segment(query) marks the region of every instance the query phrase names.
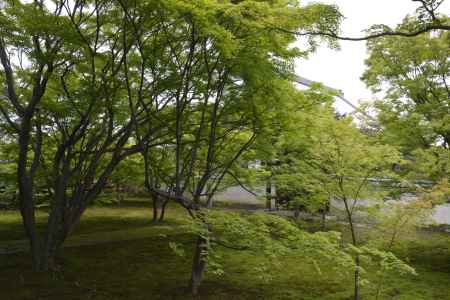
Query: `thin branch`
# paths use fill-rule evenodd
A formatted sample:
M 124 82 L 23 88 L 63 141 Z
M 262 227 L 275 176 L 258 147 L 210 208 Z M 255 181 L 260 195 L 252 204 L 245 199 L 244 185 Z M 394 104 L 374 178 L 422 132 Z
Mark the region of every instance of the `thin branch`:
M 386 31 L 372 34 L 362 37 L 356 37 L 342 36 L 335 32 L 321 31 L 313 31 L 299 32 L 288 30 L 282 28 L 276 27 L 268 27 L 271 29 L 279 31 L 297 36 L 322 36 L 334 38 L 339 40 L 350 41 L 365 41 L 387 36 L 413 37 L 432 31 L 437 30 L 450 31 L 450 24 L 426 24 L 423 28 L 416 31 L 409 32 L 403 31 Z
M 0 106 L 0 111 L 2 115 L 3 115 L 7 122 L 12 128 L 17 134 L 20 130 L 19 127 L 10 117 L 8 113 L 5 108 L 1 105 Z
M 15 82 L 12 68 L 11 67 L 10 60 L 7 53 L 5 41 L 0 36 L 0 61 L 2 66 L 4 70 L 5 78 L 7 88 L 8 98 L 16 110 L 16 111 L 19 116 L 24 113 L 24 108 L 19 102 L 18 96 L 16 92 L 15 86 Z
M 230 171 L 228 170 L 226 173 L 233 177 L 233 178 L 243 189 L 251 194 L 256 197 L 258 197 L 258 195 L 245 186 L 240 180 L 237 176 Z

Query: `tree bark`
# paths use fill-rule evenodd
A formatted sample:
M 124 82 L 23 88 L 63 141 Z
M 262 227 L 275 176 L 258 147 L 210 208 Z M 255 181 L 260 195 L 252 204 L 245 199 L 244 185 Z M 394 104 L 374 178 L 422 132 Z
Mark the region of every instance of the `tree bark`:
M 18 139 L 19 148 L 17 172 L 20 210 L 22 217 L 22 219 L 26 234 L 29 240 L 32 259 L 33 269 L 38 270 L 40 269 L 41 251 L 41 246 L 42 242 L 37 232 L 36 227 L 35 214 L 33 200 L 33 180 L 32 175 L 28 170 L 27 166 L 28 160 L 28 154 L 30 141 L 31 121 L 31 116 L 24 116 L 21 123 Z
M 360 259 L 358 253 L 355 258 L 355 262 L 354 283 L 354 300 L 360 300 L 360 288 L 359 284 L 360 276 Z M 348 205 L 347 199 L 344 196 L 344 199 L 343 199 L 350 227 L 352 240 L 353 245 L 356 247 L 358 243 L 357 241 L 356 232 L 354 225 L 352 215 L 353 215 Z
M 40 264 L 41 271 L 46 271 L 54 267 L 55 263 L 55 258 L 61 244 L 62 236 L 62 217 L 60 209 L 61 208 L 51 209 L 50 213 L 45 237 L 41 255 L 41 266 Z
M 165 217 L 165 213 L 166 207 L 169 202 L 169 199 L 166 199 L 163 203 L 161 209 L 160 217 L 159 218 L 159 222 L 163 222 Z
M 122 205 L 123 197 L 124 199 L 122 192 L 122 186 L 120 184 L 116 184 L 116 199 L 118 207 L 121 207 Z
M 271 201 L 272 203 L 272 185 L 271 178 L 268 178 L 266 182 L 266 209 L 270 211 L 272 208 Z
M 206 205 L 207 208 L 213 208 L 213 206 L 214 202 L 212 197 L 209 197 L 207 202 Z
M 204 271 L 206 266 L 207 246 L 208 241 L 204 237 L 198 236 L 195 251 L 192 268 L 190 286 L 190 290 L 192 295 L 197 295 L 198 293 L 199 287 L 201 283 Z
M 359 255 L 356 255 L 355 261 L 356 265 L 354 277 L 354 299 L 356 300 L 360 300 L 360 289 L 359 285 L 360 275 L 360 262 Z
M 156 223 L 158 220 L 158 208 L 159 196 L 153 193 L 153 205 L 152 203 L 153 209 L 152 207 L 153 212 L 152 223 Z

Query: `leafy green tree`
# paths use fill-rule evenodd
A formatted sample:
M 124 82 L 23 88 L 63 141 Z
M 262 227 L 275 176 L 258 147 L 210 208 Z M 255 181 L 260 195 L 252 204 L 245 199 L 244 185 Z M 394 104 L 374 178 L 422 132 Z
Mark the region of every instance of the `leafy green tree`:
M 297 141 L 296 149 L 303 149 L 301 156 L 297 156 L 295 163 L 297 170 L 301 170 L 304 186 L 315 187 L 310 191 L 314 194 L 314 189 L 319 189 L 321 194 L 328 195 L 329 199 L 333 199 L 342 203 L 344 207 L 351 235 L 351 242 L 354 247 L 361 247 L 355 222 L 355 212 L 362 208 L 358 204 L 359 200 L 364 198 L 373 193 L 369 180 L 374 179 L 382 179 L 390 176 L 393 165 L 401 160 L 396 148 L 378 143 L 364 134 L 352 123 L 351 119 L 346 118 L 338 120 L 330 112 L 329 108 L 325 108 L 323 114 L 309 117 L 309 130 L 305 133 L 300 133 L 297 140 L 292 136 L 294 142 Z M 359 249 L 355 253 L 356 268 L 355 273 L 355 285 L 354 299 L 360 299 L 360 270 L 361 266 L 360 257 L 361 253 Z
M 276 271 L 283 272 L 279 268 L 279 260 L 286 256 L 293 255 L 304 258 L 314 265 L 320 273 L 319 261 L 325 261 L 330 264 L 330 269 L 341 270 L 348 270 L 354 266 L 354 262 L 350 254 L 345 251 L 340 242 L 341 238 L 339 233 L 330 231 L 326 232 L 309 233 L 301 229 L 294 223 L 283 217 L 264 213 L 238 214 L 240 213 L 215 210 L 203 210 L 200 218 L 194 219 L 190 229 L 194 234 L 202 236 L 208 243 L 202 244 L 202 251 L 195 254 L 202 257 L 201 261 L 208 272 L 220 276 L 228 271 L 218 250 L 222 248 L 238 251 L 247 251 L 254 255 L 263 255 L 266 259 L 259 264 L 255 268 L 264 280 L 270 281 Z M 205 222 L 210 227 L 204 227 Z
M 125 16 L 120 5 L 110 5 L 108 1 L 78 2 L 58 1 L 54 11 L 47 7 L 48 3 L 34 2 L 26 5 L 18 1 L 10 1 L 1 11 L 2 32 L 0 50 L 3 83 L 8 92 L 6 100 L 1 103 L 3 117 L 7 124 L 12 138 L 16 138 L 19 149 L 17 159 L 17 175 L 20 206 L 26 232 L 29 239 L 34 269 L 47 270 L 52 264 L 60 246 L 73 229 L 88 206 L 102 190 L 113 170 L 121 160 L 139 151 L 142 145 L 131 142 L 131 138 L 135 127 L 149 119 L 144 111 L 150 100 L 138 101 L 128 92 L 130 67 L 138 37 L 131 38 L 131 30 L 124 20 Z M 47 187 L 51 194 L 48 222 L 44 233 L 37 232 L 35 218 L 35 187 L 39 171 L 48 179 Z M 146 138 L 158 134 L 154 131 L 150 131 Z
M 368 46 L 370 55 L 366 62 L 367 69 L 363 77 L 367 85 L 378 91 L 383 88 L 386 93 L 385 99 L 376 101 L 373 105 L 378 115 L 378 130 L 381 139 L 385 142 L 399 147 L 410 161 L 409 171 L 412 178 L 438 181 L 442 178 L 448 178 L 450 170 L 448 163 L 450 140 L 450 92 L 449 88 L 450 64 L 448 60 L 450 53 L 448 45 L 450 34 L 446 32 L 431 33 L 408 39 L 392 37 L 369 41 Z M 411 26 L 416 20 L 407 20 L 401 26 Z
M 423 227 L 429 220 L 432 211 L 433 203 L 429 199 L 421 198 L 416 200 L 405 202 L 395 202 L 383 203 L 370 209 L 371 213 L 370 216 L 376 220 L 374 230 L 369 239 L 369 247 L 382 250 L 387 253 L 393 252 L 394 247 L 399 247 L 404 239 Z M 383 288 L 389 276 L 393 276 L 393 269 L 389 264 L 381 263 L 379 270 L 377 272 L 377 278 L 375 284 L 375 299 L 378 299 L 383 293 Z M 416 271 L 412 270 L 409 273 L 416 275 Z
M 334 11 L 334 7 L 324 6 L 317 6 L 315 10 L 301 7 L 285 1 L 189 1 L 173 1 L 171 8 L 180 26 L 179 31 L 170 31 L 171 39 L 176 40 L 176 44 L 171 45 L 173 80 L 172 97 L 168 104 L 168 117 L 172 125 L 164 138 L 169 146 L 173 147 L 174 156 L 173 195 L 159 190 L 152 191 L 159 196 L 172 199 L 187 208 L 195 219 L 202 207 L 201 197 L 210 199 L 224 183 L 226 176 L 233 177 L 232 173 L 242 155 L 249 150 L 259 135 L 263 132 L 276 111 L 281 112 L 284 107 L 281 103 L 289 101 L 294 87 L 289 81 L 293 74 L 293 59 L 314 49 L 315 41 L 311 40 L 310 47 L 303 51 L 289 46 L 294 40 L 290 34 L 264 30 L 267 23 L 275 21 L 284 28 L 310 27 L 320 23 L 324 26 L 331 18 L 321 12 Z M 207 240 L 200 236 L 197 243 L 191 282 L 192 293 L 197 292 L 205 265 L 200 254 Z M 136 134 L 138 140 L 147 130 L 142 130 Z M 297 14 L 308 15 L 310 18 L 297 18 Z M 143 61 L 145 57 L 141 55 L 138 60 Z M 336 26 L 331 21 L 328 26 Z
M 375 40 L 379 38 L 392 36 L 406 38 L 416 37 L 425 33 L 429 33 L 435 31 L 446 32 L 450 31 L 450 25 L 448 16 L 439 12 L 439 9 L 445 0 L 411 0 L 410 3 L 416 7 L 415 12 L 405 17 L 407 18 L 411 15 L 418 21 L 408 26 L 403 26 L 393 29 L 384 24 L 375 24 L 368 28 L 364 36 L 355 37 L 343 35 L 340 31 L 340 26 L 319 26 L 324 24 L 320 23 L 315 26 L 296 31 L 289 31 L 285 29 L 277 27 L 274 23 L 268 24 L 271 30 L 278 30 L 302 37 L 305 36 L 310 38 L 317 36 L 336 40 L 355 41 L 360 41 Z M 343 17 L 336 9 L 326 11 L 329 20 L 334 20 L 333 24 L 338 24 L 342 21 Z M 309 7 L 314 10 L 324 5 L 321 3 L 314 3 Z M 419 7 L 415 6 L 418 2 Z
M 305 154 L 311 145 L 310 136 L 314 130 L 314 119 L 319 118 L 324 114 L 333 116 L 331 105 L 332 101 L 332 95 L 323 90 L 320 86 L 316 86 L 309 90 L 303 91 L 295 91 L 290 97 L 291 99 L 271 121 L 255 145 L 257 156 L 265 159 L 268 170 L 267 174 L 276 188 L 276 196 L 268 195 L 268 199 L 275 198 L 277 205 L 283 204 L 286 208 L 295 209 L 296 215 L 301 208 L 311 212 L 322 212 L 323 218 L 327 210 L 329 196 L 321 192 L 313 182 L 309 182 L 307 173 L 299 167 L 298 161 L 305 159 Z

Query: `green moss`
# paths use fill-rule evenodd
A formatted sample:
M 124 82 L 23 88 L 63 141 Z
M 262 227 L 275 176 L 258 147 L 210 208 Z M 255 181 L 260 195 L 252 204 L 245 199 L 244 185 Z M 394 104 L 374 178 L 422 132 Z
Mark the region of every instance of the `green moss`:
M 183 210 L 173 206 L 167 212 L 167 221 L 159 225 L 151 225 L 151 208 L 133 205 L 124 207 L 96 207 L 89 209 L 72 237 L 68 240 L 59 260 L 60 270 L 43 274 L 36 274 L 31 271 L 29 256 L 23 253 L 0 256 L 0 299 L 15 300 L 97 299 L 101 300 L 148 299 L 192 299 L 186 292 L 190 272 L 194 239 L 187 231 L 185 224 L 187 216 Z M 269 282 L 264 281 L 257 267 L 264 258 L 247 252 L 221 249 L 219 253 L 223 256 L 225 273 L 221 278 L 208 273 L 203 283 L 200 294 L 196 299 L 252 299 L 343 300 L 350 299 L 352 294 L 352 270 L 335 270 L 331 262 L 318 262 L 321 272 L 299 255 L 281 258 L 278 268 L 268 271 L 274 279 Z M 450 285 L 450 238 L 448 234 L 433 232 L 424 232 L 408 237 L 402 246 L 395 249 L 396 254 L 409 261 L 417 270 L 420 276 L 395 276 L 387 278 L 381 299 L 412 300 L 450 300 L 448 289 Z M 14 212 L 0 212 L 0 248 L 8 243 L 11 238 L 23 238 L 19 214 Z M 168 245 L 172 241 L 181 244 L 187 252 L 183 257 L 175 256 Z M 373 299 L 373 288 L 369 285 L 363 287 L 364 299 Z M 373 270 L 368 270 L 369 280 L 374 280 Z M 40 222 L 45 221 L 45 214 L 39 213 Z M 344 229 L 330 224 L 333 229 Z

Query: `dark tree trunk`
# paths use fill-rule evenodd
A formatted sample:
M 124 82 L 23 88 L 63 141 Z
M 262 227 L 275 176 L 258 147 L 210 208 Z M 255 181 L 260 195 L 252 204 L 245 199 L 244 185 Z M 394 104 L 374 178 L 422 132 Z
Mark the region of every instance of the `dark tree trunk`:
M 49 232 L 48 234 L 51 238 L 46 242 L 42 250 L 41 254 L 41 258 L 40 271 L 44 271 L 53 270 L 56 265 L 56 258 L 60 250 L 65 239 L 64 233 L 62 232 Z
M 42 271 L 46 271 L 53 268 L 55 264 L 55 258 L 63 239 L 63 222 L 61 208 L 51 209 L 50 213 L 45 237 L 45 241 L 44 245 L 42 249 L 41 258 L 41 267 Z
M 161 209 L 160 217 L 159 218 L 159 222 L 163 222 L 165 217 L 166 206 L 168 205 L 169 201 L 169 199 L 166 199 L 163 203 Z
M 25 231 L 29 240 L 32 259 L 33 269 L 40 270 L 41 250 L 42 242 L 36 230 L 34 205 L 33 202 L 33 179 L 27 167 L 28 159 L 28 150 L 30 142 L 31 121 L 30 121 L 29 117 L 24 117 L 21 123 L 21 130 L 19 133 L 18 142 L 19 146 L 18 163 L 17 172 L 20 210 Z
M 207 245 L 207 241 L 205 238 L 198 236 L 193 261 L 192 269 L 190 285 L 190 290 L 192 295 L 197 295 L 199 287 L 201 283 L 204 271 L 206 266 Z
M 298 220 L 300 216 L 300 209 L 298 205 L 295 207 L 294 214 L 294 216 L 296 220 Z
M 158 210 L 159 196 L 153 193 L 153 197 L 152 195 L 153 201 L 153 213 L 152 222 L 155 223 L 158 221 Z
M 270 211 L 272 208 L 272 185 L 271 178 L 267 178 L 269 179 L 266 182 L 266 209 Z
M 360 300 L 360 288 L 359 284 L 360 278 L 360 259 L 358 253 L 355 258 L 355 262 L 354 283 L 354 300 Z M 356 235 L 356 231 L 353 220 L 352 215 L 353 217 L 352 210 L 350 210 L 350 209 L 346 198 L 343 199 L 347 215 L 348 220 L 350 227 L 352 242 L 355 247 L 359 244 L 358 243 Z

